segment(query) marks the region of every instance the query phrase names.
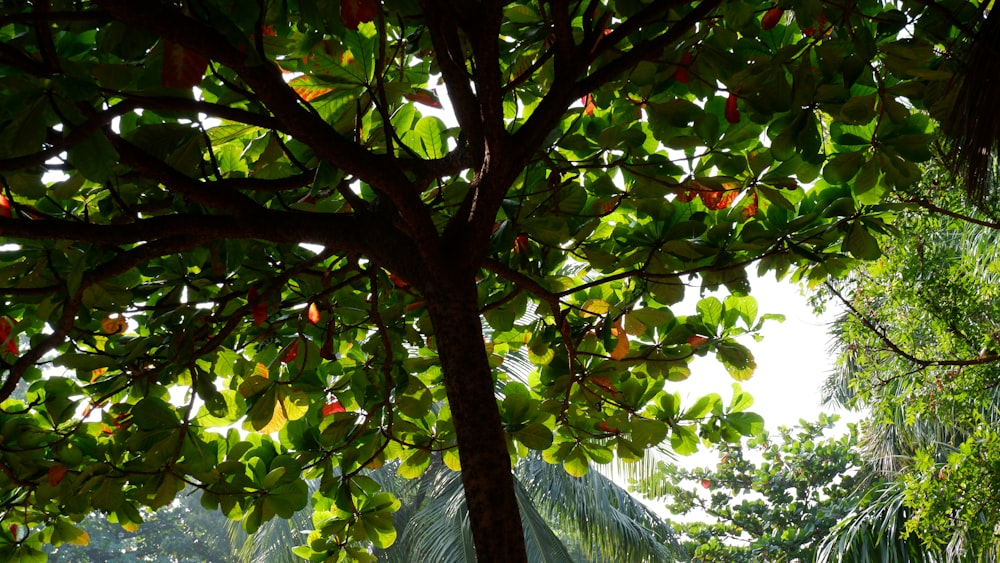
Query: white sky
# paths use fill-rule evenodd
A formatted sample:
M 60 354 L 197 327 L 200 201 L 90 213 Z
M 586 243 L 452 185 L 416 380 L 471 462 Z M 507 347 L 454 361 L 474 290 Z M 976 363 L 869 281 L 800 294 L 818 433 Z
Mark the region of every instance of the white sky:
M 746 336 L 738 340 L 750 349 L 756 360 L 757 370 L 751 379 L 741 383 L 743 390 L 754 396 L 754 404 L 749 410 L 763 415 L 767 430 L 774 432 L 780 426 L 793 426 L 801 419 L 815 422 L 820 412 L 836 412 L 821 404 L 820 387 L 833 365 L 827 351 L 829 346 L 828 323 L 836 317 L 836 310 L 829 308 L 822 318 L 816 316 L 799 287 L 788 281 L 778 282 L 772 276 L 752 279 L 750 293 L 758 302 L 759 315 L 777 313 L 785 315 L 785 322 L 766 321 L 761 333 L 765 338 L 759 343 Z M 717 392 L 728 405 L 732 394 L 731 386 L 734 381 L 712 354 L 693 361 L 691 377 L 686 381 L 669 385 L 680 391 L 685 405 L 706 393 Z M 698 297 L 697 291 L 689 290 L 688 299 L 675 310 L 675 314 L 691 314 Z M 837 411 L 844 420 L 858 420 L 857 416 Z

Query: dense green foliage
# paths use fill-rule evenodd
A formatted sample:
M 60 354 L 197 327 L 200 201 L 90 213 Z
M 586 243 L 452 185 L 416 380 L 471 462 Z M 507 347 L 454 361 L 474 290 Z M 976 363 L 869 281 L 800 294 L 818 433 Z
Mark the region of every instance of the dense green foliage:
M 418 478 L 436 453 L 461 474 L 479 559 L 520 561 L 526 552 L 510 461 L 535 450 L 573 475 L 584 475 L 589 463 L 639 459 L 653 446 L 690 454 L 703 442 L 733 442 L 761 428 L 745 394 L 710 395 L 684 405 L 669 383 L 689 377 L 692 356 L 713 353 L 738 381 L 751 376 L 756 364 L 739 337 L 757 333 L 764 319 L 748 292 L 747 265 L 817 284 L 881 253 L 875 236 L 888 231 L 894 207 L 881 198 L 916 183 L 949 102 L 954 55 L 982 16 L 977 2 L 768 0 L 529 2 L 193 0 L 189 2 L 10 0 L 0 9 L 0 232 L 0 292 L 4 297 L 0 438 L 0 559 L 42 560 L 41 545 L 84 542 L 76 523 L 95 509 L 129 529 L 142 523 L 140 508 L 164 509 L 180 493 L 200 488 L 204 506 L 240 520 L 247 531 L 312 505 L 314 530 L 296 552 L 309 560 L 365 559 L 367 549 L 390 546 L 398 538 L 392 515 L 401 504 L 365 472 L 396 459 L 401 477 Z M 703 298 L 689 315 L 673 309 L 689 285 L 728 289 L 728 296 Z M 526 350 L 532 365 L 520 378 L 496 370 L 512 350 Z M 431 109 L 446 93 L 452 110 L 447 122 Z
M 1000 361 L 996 319 L 1000 318 L 1000 291 L 998 287 L 998 226 L 966 207 L 954 193 L 942 193 L 928 183 L 923 190 L 933 190 L 934 203 L 918 190 L 912 195 L 914 210 L 899 219 L 900 234 L 887 242 L 883 259 L 860 267 L 848 281 L 830 287 L 830 294 L 846 304 L 849 312 L 835 327 L 840 367 L 827 384 L 831 398 L 852 407 L 873 412 L 864 429 L 865 454 L 885 477 L 894 481 L 900 510 L 905 511 L 905 530 L 933 551 L 966 554 L 970 560 L 996 555 L 995 529 L 1000 524 L 998 499 L 993 493 L 999 480 L 1000 434 L 996 430 Z
M 102 515 L 94 513 L 78 524 L 90 536 L 87 545 L 64 544 L 58 547 L 47 546 L 46 550 L 52 562 L 71 563 L 86 562 L 119 563 L 142 561 L 178 563 L 236 563 L 241 561 L 236 555 L 236 550 L 230 541 L 227 526 L 228 519 L 220 514 L 202 510 L 197 496 L 180 494 L 176 502 L 158 511 L 146 515 L 144 524 L 139 530 L 131 532 L 123 529 L 120 525 L 108 522 Z
M 659 463 L 656 471 L 635 484 L 635 490 L 650 497 L 665 500 L 668 512 L 683 519 L 673 524 L 683 536 L 692 562 L 747 563 L 761 562 L 814 561 L 820 540 L 857 505 L 863 465 L 857 450 L 857 434 L 853 425 L 836 437 L 829 436 L 837 418 L 822 415 L 817 422 L 802 421 L 794 428 L 782 427 L 774 437 L 765 431 L 743 444 L 729 444 L 719 447 L 719 461 L 715 467 L 690 468 L 673 463 Z
M 535 453 L 521 459 L 514 468 L 519 505 L 526 532 L 526 547 L 530 561 L 541 563 L 591 563 L 667 561 L 684 556 L 670 525 L 600 472 L 592 471 L 581 478 L 570 476 L 558 466 L 546 462 Z M 400 537 L 393 545 L 373 552 L 378 561 L 388 563 L 409 563 L 416 560 L 440 563 L 476 563 L 468 521 L 469 515 L 459 476 L 435 456 L 427 470 L 419 478 L 411 480 L 400 477 L 394 464 L 388 464 L 370 474 L 381 486 L 399 499 L 402 506 L 392 515 Z M 255 563 L 275 563 L 295 560 L 291 551 L 297 544 L 296 530 L 308 529 L 311 513 L 305 509 L 295 514 L 291 520 L 274 519 L 265 524 L 254 534 L 248 537 L 240 552 L 247 561 Z

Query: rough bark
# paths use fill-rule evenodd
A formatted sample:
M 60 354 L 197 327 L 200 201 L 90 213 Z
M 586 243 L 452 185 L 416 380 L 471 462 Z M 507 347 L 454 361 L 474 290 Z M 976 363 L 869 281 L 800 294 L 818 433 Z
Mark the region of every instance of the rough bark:
M 483 340 L 474 279 L 447 284 L 427 297 L 427 306 L 435 331 L 435 338 L 442 367 L 447 395 L 457 436 L 463 481 L 477 557 L 479 562 L 527 562 L 523 532 L 516 499 L 510 459 L 494 392 L 494 382 Z

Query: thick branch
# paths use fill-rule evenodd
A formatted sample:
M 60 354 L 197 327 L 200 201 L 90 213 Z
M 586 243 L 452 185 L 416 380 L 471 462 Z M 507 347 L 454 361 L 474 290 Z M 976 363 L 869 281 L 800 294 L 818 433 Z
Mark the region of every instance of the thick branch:
M 66 240 L 119 246 L 182 236 L 197 236 L 212 239 L 253 239 L 292 244 L 307 243 L 321 245 L 335 251 L 365 254 L 379 265 L 392 271 L 418 287 L 425 287 L 431 277 L 426 273 L 433 270 L 422 265 L 415 243 L 383 217 L 369 213 L 333 214 L 292 211 L 261 210 L 244 216 L 181 214 L 151 217 L 124 224 L 106 225 L 51 219 L 39 220 L 0 218 L 0 231 L 9 239 L 48 240 Z
M 460 126 L 474 154 L 477 168 L 482 159 L 483 143 L 483 135 L 481 117 L 479 113 L 479 102 L 472 88 L 460 39 L 457 32 L 457 22 L 448 17 L 448 10 L 439 3 L 427 1 L 423 3 L 429 32 L 434 47 L 444 83 Z
M 401 216 L 404 230 L 415 239 L 428 241 L 436 238 L 436 230 L 414 186 L 388 156 L 375 154 L 341 136 L 287 85 L 277 66 L 268 61 L 258 61 L 247 48 L 241 51 L 215 29 L 165 4 L 146 2 L 138 3 L 127 0 L 100 0 L 99 4 L 113 16 L 123 22 L 154 33 L 232 68 L 253 89 L 254 93 L 295 138 L 313 148 L 318 156 L 361 179 L 391 200 Z M 421 250 L 434 245 L 420 245 Z
M 253 200 L 239 192 L 219 182 L 202 182 L 183 174 L 129 142 L 108 131 L 107 136 L 113 146 L 119 153 L 124 163 L 129 165 L 145 177 L 155 180 L 171 191 L 191 201 L 203 204 L 219 210 L 228 211 L 238 215 L 254 214 L 262 208 Z

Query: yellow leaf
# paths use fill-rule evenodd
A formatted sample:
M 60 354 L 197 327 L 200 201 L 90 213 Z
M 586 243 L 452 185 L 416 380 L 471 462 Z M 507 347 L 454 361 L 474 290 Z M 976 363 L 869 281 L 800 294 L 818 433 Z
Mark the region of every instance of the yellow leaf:
M 116 313 L 106 315 L 100 322 L 103 331 L 107 334 L 111 335 L 123 333 L 127 328 L 128 323 L 125 317 L 120 314 Z
M 81 529 L 79 534 L 69 540 L 70 544 L 81 546 L 88 546 L 90 538 L 88 533 L 82 530 Z
M 288 420 L 287 412 L 284 407 L 283 402 L 279 401 L 275 401 L 271 417 L 264 425 L 258 428 L 255 425 L 254 430 L 263 434 L 268 434 L 279 431 L 287 424 Z
M 621 319 L 617 319 L 615 326 L 612 330 L 613 335 L 617 336 L 617 343 L 610 355 L 613 360 L 620 360 L 626 357 L 629 351 L 629 343 L 626 332 L 622 324 Z
M 125 530 L 132 533 L 137 532 L 140 528 L 140 523 L 128 522 L 120 525 Z
M 453 471 L 461 471 L 461 465 L 457 448 L 451 448 L 443 451 L 442 455 L 442 459 L 446 466 Z
M 265 379 L 269 379 L 269 372 L 267 367 L 262 363 L 258 362 L 255 366 L 253 375 L 257 375 Z
M 92 370 L 92 376 L 90 382 L 92 383 L 94 382 L 107 373 L 108 369 L 107 367 L 103 367 Z
M 611 306 L 607 301 L 600 299 L 590 299 L 583 304 L 582 309 L 584 313 L 582 316 L 587 317 L 597 315 L 603 315 L 607 314 Z
M 293 390 L 282 398 L 282 405 L 285 411 L 288 420 L 297 420 L 305 416 L 309 407 L 309 398 L 307 394 L 300 390 Z

